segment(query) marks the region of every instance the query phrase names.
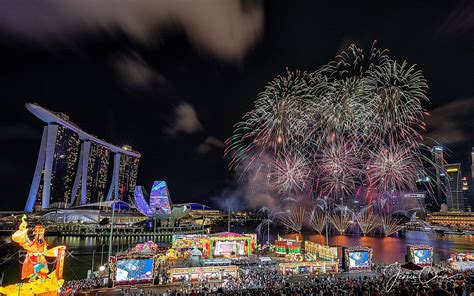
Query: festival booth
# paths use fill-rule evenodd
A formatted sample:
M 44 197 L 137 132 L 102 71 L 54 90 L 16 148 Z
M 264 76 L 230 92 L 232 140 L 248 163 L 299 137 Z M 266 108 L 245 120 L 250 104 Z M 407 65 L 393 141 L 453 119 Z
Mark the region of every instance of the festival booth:
M 332 247 L 316 243 L 309 241 L 305 241 L 305 256 L 307 260 L 314 260 L 323 259 L 331 261 L 335 261 L 339 258 L 338 257 L 337 247 Z
M 343 261 L 344 269 L 348 272 L 360 272 L 371 271 L 372 261 L 372 249 L 369 247 L 358 246 L 356 247 L 343 247 Z
M 293 256 L 297 255 L 297 256 L 301 255 L 301 241 L 294 240 L 281 238 L 279 236 L 279 238 L 275 243 L 275 251 L 276 255 L 280 257 Z
M 199 250 L 204 258 L 208 258 L 209 254 L 210 244 L 208 235 L 197 234 L 193 234 L 185 235 L 180 234 L 178 235 L 173 235 L 172 240 L 172 248 L 175 250 L 184 254 L 188 253 L 195 248 L 199 249 Z
M 432 266 L 433 258 L 433 249 L 431 246 L 427 245 L 408 245 L 407 248 L 406 262 L 411 262 L 417 265 L 422 267 L 427 266 Z
M 337 261 L 302 261 L 300 262 L 287 262 L 279 264 L 279 268 L 280 272 L 284 275 L 298 274 L 302 274 L 306 273 L 315 274 L 333 272 L 338 272 L 338 268 L 339 262 Z
M 164 249 L 159 248 L 156 244 L 151 241 L 138 244 L 135 247 L 125 252 L 110 257 L 110 268 L 113 282 L 113 286 L 148 284 L 152 283 L 155 277 L 156 272 L 162 263 L 163 264 L 167 259 L 168 255 Z
M 200 251 L 202 257 L 207 259 L 222 258 L 232 258 L 245 257 L 251 255 L 254 251 L 256 239 L 256 234 L 241 234 L 229 232 L 224 232 L 208 235 L 174 235 L 172 241 L 172 249 L 183 254 L 183 257 L 193 256 L 192 249 L 195 255 L 197 253 L 196 249 Z
M 226 266 L 213 266 L 201 267 L 179 268 L 172 268 L 168 270 L 168 275 L 171 283 L 182 282 L 198 281 L 200 282 L 206 280 L 221 280 L 226 279 L 231 277 L 234 278 L 238 277 L 238 266 L 232 265 L 228 265 Z
M 28 235 L 28 231 L 26 219 L 26 215 L 23 215 L 21 223 L 18 230 L 12 235 L 12 240 L 21 246 L 26 252 L 23 257 L 21 276 L 21 282 L 0 288 L 0 295 L 11 295 L 34 296 L 32 295 L 49 296 L 58 295 L 64 281 L 63 276 L 64 262 L 66 246 L 59 246 L 48 249 L 48 244 L 44 238 L 45 230 L 41 225 L 36 225 L 33 230 L 34 237 L 31 241 Z M 55 269 L 49 272 L 48 261 L 46 258 L 54 258 L 54 262 Z
M 450 259 L 448 259 L 452 268 L 459 271 L 465 271 L 469 270 L 474 269 L 474 253 L 456 253 L 452 254 Z
M 213 234 L 208 237 L 209 245 L 206 244 L 206 247 L 209 246 L 208 254 L 208 258 L 221 257 L 230 258 L 244 256 L 250 256 L 253 252 L 255 247 L 256 237 L 255 235 L 247 234 L 241 234 L 230 232 L 224 232 L 220 233 Z

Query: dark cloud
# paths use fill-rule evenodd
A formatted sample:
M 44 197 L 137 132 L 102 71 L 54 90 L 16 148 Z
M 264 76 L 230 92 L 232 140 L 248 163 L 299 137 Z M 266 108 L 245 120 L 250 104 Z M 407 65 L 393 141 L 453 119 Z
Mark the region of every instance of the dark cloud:
M 164 131 L 171 136 L 174 136 L 179 133 L 191 134 L 203 129 L 198 117 L 197 113 L 192 105 L 188 103 L 180 103 L 175 110 L 175 117 L 173 122 L 171 126 Z
M 162 84 L 166 84 L 166 78 L 160 73 L 155 69 L 152 68 L 139 54 L 135 53 L 123 55 L 116 57 L 113 61 L 113 66 L 116 70 L 119 77 L 123 84 L 128 86 L 135 87 L 145 87 L 155 83 Z
M 458 1 L 456 7 L 452 10 L 448 16 L 443 22 L 436 32 L 435 36 L 444 37 L 458 37 L 465 34 L 472 37 L 474 33 L 474 2 L 469 0 L 465 1 Z
M 165 30 L 175 29 L 182 30 L 197 48 L 204 50 L 220 58 L 228 60 L 240 60 L 262 34 L 263 26 L 263 8 L 257 3 L 243 2 L 239 0 L 202 0 L 198 1 L 170 0 L 39 0 L 26 1 L 7 0 L 0 3 L 0 30 L 47 45 L 56 42 L 68 43 L 80 34 L 87 34 L 99 32 L 107 32 L 114 33 L 120 30 L 133 39 L 143 44 L 152 44 L 159 40 L 158 32 Z
M 429 141 L 442 144 L 449 145 L 461 142 L 474 140 L 473 129 L 474 131 L 474 122 L 473 118 L 474 110 L 474 97 L 471 98 L 459 99 L 436 108 L 430 112 L 430 116 L 426 120 L 428 132 L 425 138 Z
M 203 154 L 207 153 L 215 149 L 221 150 L 225 148 L 225 143 L 221 140 L 217 138 L 210 136 L 203 141 L 203 142 L 198 145 L 197 150 L 198 153 Z

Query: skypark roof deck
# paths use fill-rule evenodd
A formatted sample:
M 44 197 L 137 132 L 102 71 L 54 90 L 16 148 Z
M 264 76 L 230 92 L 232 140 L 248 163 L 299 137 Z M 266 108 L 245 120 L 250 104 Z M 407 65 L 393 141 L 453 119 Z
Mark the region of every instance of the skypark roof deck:
M 61 125 L 73 131 L 78 134 L 79 138 L 86 141 L 91 141 L 106 147 L 115 153 L 119 153 L 139 158 L 141 155 L 140 153 L 132 150 L 127 146 L 120 147 L 107 142 L 92 135 L 84 131 L 78 126 L 74 123 L 69 120 L 61 113 L 57 113 L 49 110 L 35 103 L 26 103 L 25 106 L 30 112 L 43 121 L 49 124 L 54 123 Z

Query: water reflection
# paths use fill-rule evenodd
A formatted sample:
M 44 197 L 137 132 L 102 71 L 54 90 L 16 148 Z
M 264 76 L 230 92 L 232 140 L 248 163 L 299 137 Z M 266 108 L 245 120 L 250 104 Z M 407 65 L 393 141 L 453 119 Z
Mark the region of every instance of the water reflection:
M 340 235 L 333 235 L 329 237 L 329 244 L 333 246 L 370 246 L 374 251 L 373 256 L 373 260 L 377 262 L 391 263 L 396 262 L 405 262 L 405 257 L 407 245 L 412 244 L 424 244 L 433 246 L 435 260 L 444 260 L 450 257 L 451 253 L 470 252 L 474 251 L 474 236 L 458 236 L 454 235 L 446 236 L 438 236 L 422 232 L 408 231 L 401 237 L 382 237 L 362 236 Z M 300 240 L 307 240 L 323 244 L 326 244 L 326 236 L 317 234 L 294 234 L 285 236 L 287 237 L 296 238 L 298 235 Z

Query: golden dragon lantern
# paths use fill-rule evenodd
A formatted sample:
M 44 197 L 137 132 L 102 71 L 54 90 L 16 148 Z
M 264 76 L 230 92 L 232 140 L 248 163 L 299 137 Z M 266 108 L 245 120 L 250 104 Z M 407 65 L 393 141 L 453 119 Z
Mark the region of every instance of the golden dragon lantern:
M 44 237 L 45 229 L 40 225 L 36 225 L 33 230 L 33 239 L 29 239 L 27 224 L 25 215 L 23 215 L 21 223 L 18 230 L 12 235 L 12 240 L 20 245 L 26 252 L 22 265 L 21 278 L 21 282 L 19 283 L 0 288 L 0 294 L 11 295 L 40 295 L 42 296 L 57 295 L 63 283 L 63 277 L 64 261 L 66 246 L 59 246 L 48 249 L 48 245 Z M 55 268 L 50 272 L 46 258 L 55 258 Z

